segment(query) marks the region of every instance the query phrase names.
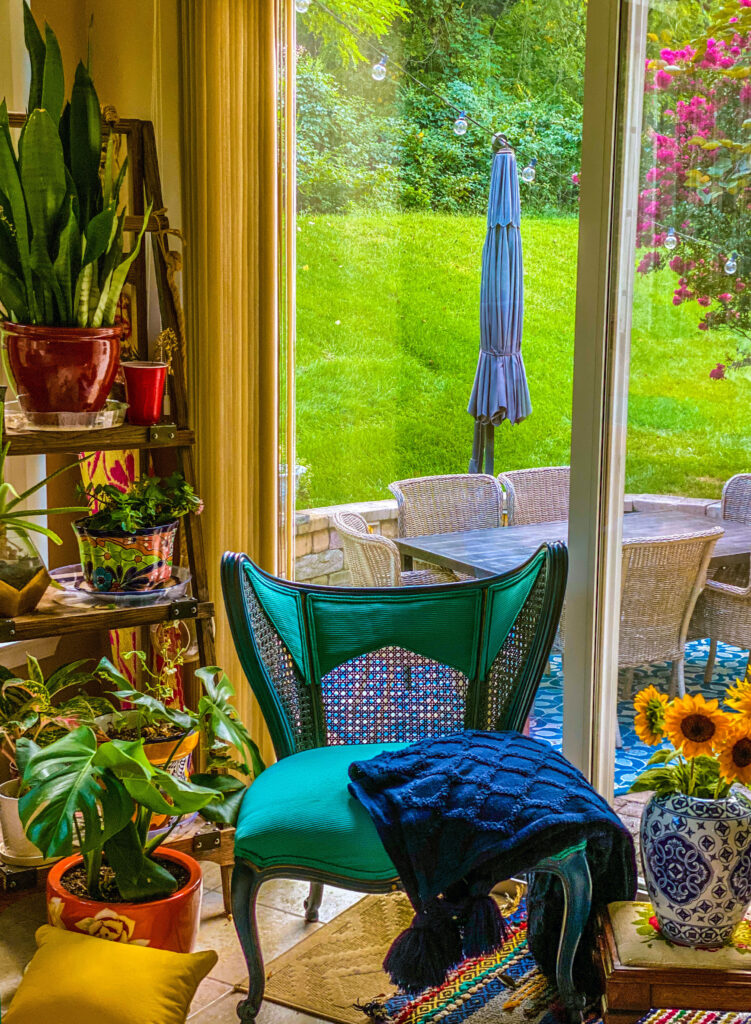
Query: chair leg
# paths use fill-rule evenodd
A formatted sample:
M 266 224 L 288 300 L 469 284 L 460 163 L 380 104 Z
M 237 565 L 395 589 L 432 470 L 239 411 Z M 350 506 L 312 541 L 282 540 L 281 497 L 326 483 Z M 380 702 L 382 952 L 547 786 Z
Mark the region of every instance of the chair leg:
M 304 901 L 305 915 L 306 922 L 317 922 L 319 919 L 319 910 L 323 895 L 323 884 L 319 882 L 311 882 L 308 898 Z
M 225 914 L 230 918 L 232 914 L 231 880 L 233 869 L 233 864 L 225 864 L 220 866 L 220 872 L 222 888 L 223 902 Z
M 672 664 L 671 689 L 672 689 L 672 676 L 674 676 L 677 686 L 677 693 L 679 697 L 684 697 L 686 692 L 685 687 L 685 660 L 683 656 L 678 659 L 674 660 Z
M 554 874 L 562 883 L 564 898 L 564 909 L 556 965 L 556 980 L 559 993 L 567 1011 L 570 1024 L 580 1024 L 586 1004 L 586 995 L 577 991 L 573 978 L 573 968 L 574 960 L 584 928 L 590 915 L 592 895 L 592 882 L 586 855 L 586 844 L 582 844 L 555 857 L 550 857 L 535 865 L 534 871 L 544 871 Z
M 248 997 L 237 1004 L 237 1014 L 242 1024 L 253 1024 L 262 1002 L 265 984 L 264 968 L 256 919 L 256 899 L 261 883 L 261 875 L 245 862 L 240 860 L 235 863 L 232 875 L 232 903 L 234 923 L 248 968 Z
M 713 676 L 713 671 L 716 657 L 717 647 L 717 640 L 713 638 L 710 638 L 710 648 L 704 672 L 704 681 L 705 685 L 711 684 Z

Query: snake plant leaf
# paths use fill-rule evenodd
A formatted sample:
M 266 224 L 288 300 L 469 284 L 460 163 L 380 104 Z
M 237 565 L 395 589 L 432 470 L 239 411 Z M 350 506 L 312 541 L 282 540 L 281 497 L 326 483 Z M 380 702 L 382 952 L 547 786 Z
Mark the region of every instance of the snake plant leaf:
M 67 187 L 62 147 L 56 125 L 46 110 L 34 110 L 28 118 L 23 148 L 19 163 L 20 180 L 22 184 L 32 230 L 32 238 L 38 250 L 42 249 L 49 254 L 48 242 L 55 237 L 57 223 L 67 192 Z
M 125 284 L 129 268 L 139 253 L 142 241 L 151 213 L 153 204 L 150 203 L 132 249 L 116 267 L 110 275 L 102 288 L 100 299 L 91 322 L 91 327 L 109 326 L 113 325 L 119 299 Z
M 12 269 L 17 276 L 22 277 L 22 270 L 15 235 L 15 229 L 11 219 L 12 215 L 9 201 L 0 188 L 0 259 Z
M 24 283 L 10 267 L 0 259 L 0 304 L 10 320 L 17 322 L 28 322 L 29 314 Z
M 83 231 L 92 217 L 99 212 L 101 201 L 101 185 L 99 177 L 99 168 L 102 142 L 100 106 L 94 86 L 88 71 L 83 63 L 78 62 L 71 97 L 70 122 L 70 169 L 75 184 L 80 206 L 80 226 Z
M 177 890 L 177 882 L 167 869 L 145 855 L 137 830 L 133 822 L 129 822 L 127 826 L 105 844 L 104 848 L 108 863 L 114 871 L 116 884 L 123 899 L 131 901 L 141 901 L 146 897 L 168 896 Z
M 106 283 L 117 265 L 123 259 L 123 245 L 125 208 L 120 213 L 115 224 L 112 242 L 100 262 L 98 284 L 100 288 L 104 289 Z
M 84 235 L 82 258 L 82 265 L 85 266 L 98 260 L 108 249 L 113 242 L 117 228 L 116 217 L 116 211 L 114 205 L 110 205 L 94 216 L 88 223 Z
M 23 777 L 23 787 L 26 791 L 19 800 L 19 811 L 27 836 L 47 857 L 66 855 L 72 853 L 76 814 L 83 820 L 80 848 L 83 854 L 98 849 L 127 825 L 134 811 L 134 804 L 119 779 L 96 763 L 98 747 L 94 732 L 89 727 L 80 727 L 40 750 L 28 759 Z
M 28 3 L 24 0 L 23 6 L 24 38 L 30 61 L 31 73 L 27 112 L 42 107 L 42 95 L 46 48 L 37 24 L 32 14 Z
M 72 197 L 68 195 L 68 210 L 63 229 L 60 234 L 58 252 L 53 265 L 54 274 L 57 280 L 63 302 L 63 308 L 61 312 L 67 324 L 74 325 L 74 298 L 75 284 L 81 267 L 81 238 L 72 203 Z
M 0 189 L 7 198 L 27 295 L 28 303 L 32 305 L 33 295 L 31 283 L 30 252 L 27 210 L 10 133 L 7 106 L 4 99 L 0 104 Z
M 63 107 L 65 87 L 63 64 L 59 46 L 56 36 L 50 27 L 46 24 L 45 29 L 46 49 L 44 63 L 42 87 L 42 101 L 40 106 L 47 110 L 56 125 L 59 121 Z

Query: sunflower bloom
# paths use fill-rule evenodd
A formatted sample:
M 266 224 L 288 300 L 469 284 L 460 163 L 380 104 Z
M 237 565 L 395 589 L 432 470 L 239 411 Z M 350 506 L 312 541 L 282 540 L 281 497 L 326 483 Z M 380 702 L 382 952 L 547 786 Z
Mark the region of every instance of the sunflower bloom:
M 685 757 L 691 758 L 703 755 L 711 756 L 715 748 L 723 743 L 730 729 L 732 722 L 731 716 L 719 709 L 719 702 L 715 699 L 708 701 L 700 694 L 693 696 L 688 694 L 681 698 L 676 698 L 668 708 L 665 715 L 665 732 L 675 748 L 681 750 Z
M 724 744 L 719 748 L 718 757 L 721 776 L 729 783 L 738 782 L 748 785 L 751 781 L 751 718 L 739 718 L 732 726 Z
M 726 704 L 741 714 L 751 717 L 751 680 L 747 677 L 743 680 L 738 679 L 735 684 L 727 689 Z
M 634 705 L 637 712 L 634 724 L 637 735 L 641 741 L 648 745 L 659 745 L 665 734 L 665 715 L 668 704 L 668 696 L 661 693 L 651 685 L 635 695 Z

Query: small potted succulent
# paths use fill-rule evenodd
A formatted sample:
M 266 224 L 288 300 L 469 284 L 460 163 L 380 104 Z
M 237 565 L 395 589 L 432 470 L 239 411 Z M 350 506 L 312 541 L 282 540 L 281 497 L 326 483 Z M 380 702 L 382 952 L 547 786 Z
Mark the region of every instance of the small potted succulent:
M 751 675 L 727 690 L 723 709 L 717 699 L 706 700 L 701 693 L 670 699 L 651 685 L 635 696 L 637 734 L 646 744 L 659 745 L 666 739 L 670 744 L 656 751 L 630 790 L 653 793 L 643 812 L 640 834 L 644 876 L 659 928 L 672 943 L 705 949 L 725 945 L 751 902 L 751 799 L 737 784 L 751 784 Z
M 17 866 L 39 863 L 43 856 L 24 835 L 18 811 L 18 796 L 19 782 L 16 754 L 17 743 L 24 737 L 31 739 L 40 747 L 46 746 L 82 724 L 94 725 L 98 716 L 112 712 L 114 708 L 107 698 L 89 695 L 83 688 L 92 682 L 91 661 L 76 661 L 59 668 L 46 679 L 36 658 L 28 654 L 25 679 L 0 666 L 0 754 L 6 762 L 10 778 L 0 785 L 0 822 L 3 844 L 0 850 L 0 859 Z
M 126 170 L 126 160 L 117 168 L 114 133 L 109 135 L 104 161 L 100 105 L 88 68 L 79 62 L 69 103 L 64 100 L 65 78 L 58 41 L 48 25 L 43 38 L 25 1 L 24 26 L 31 71 L 27 116 L 15 151 L 5 101 L 0 104 L 0 315 L 0 326 L 5 357 L 13 377 L 22 409 L 34 413 L 99 411 L 104 405 L 118 370 L 121 330 L 115 323 L 117 305 L 131 265 L 136 257 L 152 210 L 149 206 L 130 252 L 123 252 L 125 210 L 120 208 L 120 193 Z
M 188 779 L 172 773 L 172 761 L 157 766 L 148 758 L 144 734 L 131 739 L 103 739 L 91 728 L 81 727 L 43 748 L 24 738 L 16 745 L 23 776 L 19 809 L 27 837 L 47 855 L 64 857 L 50 871 L 47 881 L 48 918 L 53 925 L 87 934 L 182 952 L 190 951 L 198 930 L 201 895 L 201 868 L 191 856 L 162 845 L 167 835 L 151 833 L 152 815 L 170 815 L 172 831 L 186 816 L 196 812 L 221 823 L 233 824 L 246 784 L 240 778 L 208 772 Z M 241 767 L 250 773 L 264 769 L 256 748 L 228 701 L 234 690 L 218 667 L 198 670 L 205 690 L 195 713 L 186 712 L 191 724 L 217 746 L 220 758 L 230 742 L 241 751 Z M 173 718 L 172 712 L 155 698 L 128 687 L 114 695 L 147 710 L 149 722 L 158 715 Z M 72 851 L 76 840 L 79 853 Z
M 5 467 L 10 447 L 9 441 L 0 449 L 0 617 L 14 617 L 34 610 L 50 583 L 50 577 L 30 534 L 42 535 L 59 546 L 63 540 L 52 530 L 34 521 L 35 516 L 76 513 L 85 511 L 85 507 L 67 507 L 32 509 L 21 506 L 57 476 L 78 465 L 74 462 L 57 470 L 20 494 L 5 478 Z M 0 386 L 0 431 L 1 435 L 6 386 Z
M 84 579 L 89 586 L 100 592 L 135 591 L 151 591 L 162 587 L 172 579 L 173 554 L 179 519 L 186 514 L 202 512 L 202 503 L 181 474 L 175 473 L 166 478 L 145 475 L 123 491 L 110 484 L 89 485 L 81 490 L 96 510 L 73 524 L 78 540 Z

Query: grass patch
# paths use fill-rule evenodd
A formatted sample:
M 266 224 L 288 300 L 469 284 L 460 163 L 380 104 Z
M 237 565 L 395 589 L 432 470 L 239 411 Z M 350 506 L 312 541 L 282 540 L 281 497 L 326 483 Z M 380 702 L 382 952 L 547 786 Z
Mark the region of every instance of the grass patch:
M 387 483 L 409 476 L 465 472 L 470 458 L 473 422 L 466 410 L 476 365 L 479 340 L 480 256 L 485 233 L 485 218 L 414 213 L 404 214 L 301 216 L 298 221 L 297 460 L 309 469 L 297 501 L 300 508 L 388 497 Z M 726 381 L 709 380 L 709 368 L 728 357 L 729 338 L 697 331 L 697 308 L 671 306 L 673 274 L 662 272 L 636 281 L 629 408 L 627 490 L 718 496 L 724 479 L 751 466 L 751 441 L 745 428 L 751 381 L 745 373 Z M 525 325 L 523 349 L 533 409 L 529 419 L 514 427 L 505 424 L 496 432 L 496 470 L 569 463 L 577 237 L 574 218 L 527 218 L 522 227 L 525 269 Z

